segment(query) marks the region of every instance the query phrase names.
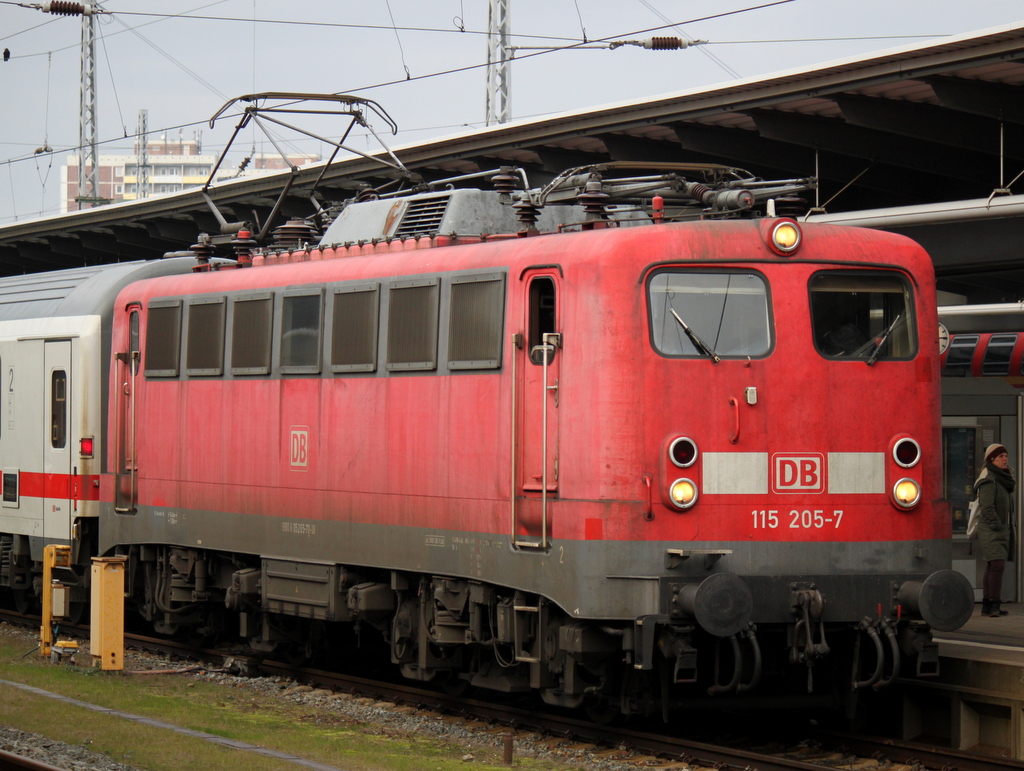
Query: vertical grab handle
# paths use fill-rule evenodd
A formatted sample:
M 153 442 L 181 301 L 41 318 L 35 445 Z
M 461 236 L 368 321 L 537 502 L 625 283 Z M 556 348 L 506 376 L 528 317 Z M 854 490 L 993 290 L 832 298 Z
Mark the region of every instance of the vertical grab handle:
M 734 408 L 734 429 L 732 434 L 729 439 L 730 443 L 735 444 L 738 442 L 740 435 L 740 411 L 739 400 L 734 397 L 729 397 L 729 404 Z

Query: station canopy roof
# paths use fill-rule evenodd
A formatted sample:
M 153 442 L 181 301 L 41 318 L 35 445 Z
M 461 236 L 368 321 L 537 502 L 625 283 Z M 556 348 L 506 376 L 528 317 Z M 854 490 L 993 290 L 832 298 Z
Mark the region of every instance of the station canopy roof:
M 931 250 L 943 289 L 962 294 L 970 302 L 997 302 L 1024 298 L 1024 197 L 1003 191 L 1024 168 L 1024 25 L 1013 25 L 793 71 L 491 127 L 391 149 L 405 166 L 428 180 L 510 166 L 524 168 L 533 186 L 543 184 L 568 167 L 615 161 L 720 163 L 740 167 L 766 179 L 818 176 L 819 190 L 810 202 L 828 212 L 812 218 L 854 222 L 904 232 Z M 158 257 L 190 247 L 200 232 L 217 233 L 220 227 L 199 189 L 0 226 L 0 275 Z M 316 196 L 321 202 L 347 200 L 362 186 L 378 187 L 394 177 L 375 160 L 353 156 L 299 168 L 277 214 L 278 221 L 311 216 L 310 189 L 319 177 Z M 208 194 L 227 219 L 266 221 L 291 174 L 283 173 L 216 184 Z M 1011 187 L 1024 192 L 1024 178 Z

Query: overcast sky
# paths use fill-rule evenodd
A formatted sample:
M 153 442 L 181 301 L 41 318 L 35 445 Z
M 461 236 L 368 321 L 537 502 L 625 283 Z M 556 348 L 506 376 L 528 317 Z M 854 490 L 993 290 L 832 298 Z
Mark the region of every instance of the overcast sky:
M 376 100 L 391 114 L 401 131 L 388 142 L 395 146 L 484 125 L 487 0 L 159 0 L 105 0 L 97 28 L 99 154 L 131 154 L 140 109 L 147 109 L 149 131 L 190 138 L 200 131 L 205 153 L 219 154 L 236 121 L 222 118 L 213 130 L 205 123 L 229 99 L 256 91 L 345 92 Z M 1024 23 L 1024 5 L 1018 0 L 794 0 L 779 2 L 660 0 L 509 0 L 514 45 L 563 47 L 587 41 L 636 39 L 670 35 L 709 42 L 681 51 L 649 51 L 630 46 L 609 50 L 518 51 L 511 78 L 511 116 L 517 120 L 753 77 L 1008 24 Z M 81 18 L 51 16 L 7 0 L 0 0 L 0 49 L 10 49 L 10 60 L 0 62 L 0 225 L 59 212 L 60 166 L 78 143 Z M 257 151 L 272 151 L 254 131 L 245 130 L 232 166 L 255 145 Z M 324 153 L 319 142 L 295 138 L 292 147 L 303 152 Z M 366 149 L 377 148 L 366 139 L 355 138 Z M 46 145 L 54 152 L 34 153 Z

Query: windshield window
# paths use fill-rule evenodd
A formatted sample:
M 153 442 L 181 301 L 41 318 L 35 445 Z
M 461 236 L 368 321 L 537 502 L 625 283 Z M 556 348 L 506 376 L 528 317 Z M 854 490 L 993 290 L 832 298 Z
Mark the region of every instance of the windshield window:
M 656 273 L 650 280 L 648 288 L 653 345 L 656 350 L 665 356 L 696 357 L 755 357 L 767 355 L 772 342 L 767 283 L 761 275 L 747 272 L 690 272 L 676 271 Z
M 836 272 L 817 273 L 810 280 L 810 303 L 815 346 L 821 355 L 830 358 L 874 360 L 912 358 L 918 350 L 912 300 L 908 283 L 898 274 Z

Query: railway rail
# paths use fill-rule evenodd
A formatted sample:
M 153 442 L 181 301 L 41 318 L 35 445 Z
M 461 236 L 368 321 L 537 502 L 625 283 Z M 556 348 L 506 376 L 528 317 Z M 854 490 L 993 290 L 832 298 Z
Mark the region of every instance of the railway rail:
M 522 706 L 485 701 L 409 685 L 280 662 L 227 650 L 203 648 L 174 640 L 127 634 L 126 643 L 137 648 L 202 661 L 245 676 L 282 676 L 318 687 L 461 719 L 469 726 L 493 735 L 524 736 L 537 733 L 545 737 L 538 742 L 547 746 L 627 748 L 623 762 L 639 765 L 681 763 L 691 768 L 725 768 L 752 771 L 820 771 L 823 767 L 841 769 L 931 769 L 952 771 L 1023 771 L 1024 763 L 1017 760 L 888 739 L 826 730 L 805 730 L 801 740 L 791 735 L 773 741 L 744 739 L 731 746 L 621 726 L 603 725 L 573 716 Z M 0 619 L 33 627 L 39 620 L 4 610 Z M 61 629 L 72 634 L 87 634 L 87 627 L 66 625 Z M 0 771 L 6 768 L 49 769 L 43 765 L 5 766 L 0 756 Z

